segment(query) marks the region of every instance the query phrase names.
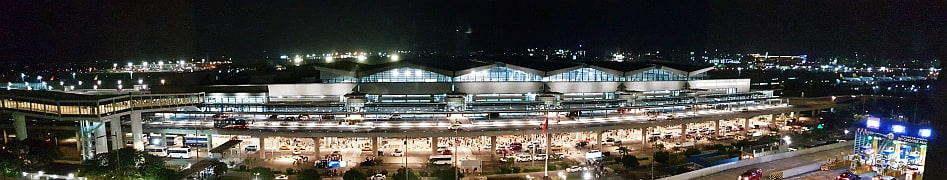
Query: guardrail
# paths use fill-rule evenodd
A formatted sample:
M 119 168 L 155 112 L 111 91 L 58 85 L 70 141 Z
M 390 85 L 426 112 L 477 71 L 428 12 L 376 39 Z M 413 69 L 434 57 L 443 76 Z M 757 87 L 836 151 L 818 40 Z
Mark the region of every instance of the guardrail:
M 832 144 L 790 152 L 758 157 L 752 159 L 723 164 L 676 175 L 667 177 L 662 179 L 668 180 L 689 179 L 697 179 L 723 171 L 757 164 L 767 162 L 813 153 L 854 145 L 854 141 L 849 141 Z

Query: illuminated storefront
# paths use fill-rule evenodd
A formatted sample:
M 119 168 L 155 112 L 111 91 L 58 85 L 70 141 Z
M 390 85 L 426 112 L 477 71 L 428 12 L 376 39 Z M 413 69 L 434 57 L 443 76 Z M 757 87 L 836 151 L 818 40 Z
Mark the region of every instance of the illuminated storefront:
M 857 156 L 856 159 L 862 166 L 871 165 L 873 171 L 886 172 L 890 173 L 893 171 L 901 174 L 909 172 L 914 173 L 923 173 L 923 169 L 925 162 L 928 139 L 932 138 L 933 133 L 931 126 L 913 124 L 870 117 L 865 122 L 864 126 L 857 128 L 854 148 Z

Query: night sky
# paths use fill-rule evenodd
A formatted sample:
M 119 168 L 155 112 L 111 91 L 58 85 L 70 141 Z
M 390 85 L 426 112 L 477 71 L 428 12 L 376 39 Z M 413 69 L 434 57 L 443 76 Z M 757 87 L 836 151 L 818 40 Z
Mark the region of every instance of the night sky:
M 733 1 L 690 1 L 686 3 L 621 1 L 331 1 L 327 0 L 292 2 L 248 1 L 155 1 L 151 4 L 125 2 L 46 1 L 0 1 L 0 57 L 5 61 L 33 62 L 38 61 L 54 62 L 109 59 L 116 60 L 130 60 L 164 58 L 188 58 L 221 55 L 256 58 L 275 53 L 312 53 L 332 51 L 407 50 L 476 50 L 509 51 L 530 48 L 552 48 L 575 49 L 581 44 L 587 49 L 603 51 L 630 50 L 675 50 L 696 51 L 720 49 L 735 52 L 769 52 L 773 54 L 809 54 L 813 56 L 847 55 L 853 52 L 891 58 L 928 58 L 934 55 L 931 39 L 942 39 L 947 19 L 944 14 L 946 1 L 763 1 L 755 0 Z

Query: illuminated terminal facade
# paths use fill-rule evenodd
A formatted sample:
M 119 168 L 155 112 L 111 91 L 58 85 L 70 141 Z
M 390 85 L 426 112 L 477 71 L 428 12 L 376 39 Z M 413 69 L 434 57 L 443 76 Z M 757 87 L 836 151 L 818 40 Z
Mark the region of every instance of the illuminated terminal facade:
M 30 90 L 8 86 L 8 90 L 1 91 L 3 114 L 12 114 L 18 139 L 26 139 L 28 132 L 26 117 L 65 123 L 49 125 L 78 127 L 79 147 L 84 158 L 92 158 L 96 154 L 130 145 L 138 149 L 155 144 L 142 129 L 142 122 L 163 119 L 198 117 L 206 118 L 221 114 L 252 120 L 263 120 L 274 117 L 304 117 L 311 120 L 341 119 L 374 120 L 446 119 L 455 115 L 464 117 L 467 121 L 454 121 L 461 124 L 484 119 L 512 119 L 547 115 L 551 113 L 575 116 L 605 115 L 629 111 L 666 112 L 702 109 L 730 109 L 765 104 L 769 105 L 784 104 L 783 100 L 773 96 L 771 91 L 750 91 L 750 79 L 714 79 L 707 76 L 712 66 L 602 61 L 578 62 L 544 61 L 487 61 L 477 60 L 419 61 L 404 60 L 379 63 L 366 63 L 356 61 L 339 60 L 332 62 L 305 65 L 318 73 L 318 81 L 313 83 L 291 83 L 179 86 L 171 84 L 139 89 L 69 88 L 64 91 Z M 403 135 L 390 134 L 396 138 Z

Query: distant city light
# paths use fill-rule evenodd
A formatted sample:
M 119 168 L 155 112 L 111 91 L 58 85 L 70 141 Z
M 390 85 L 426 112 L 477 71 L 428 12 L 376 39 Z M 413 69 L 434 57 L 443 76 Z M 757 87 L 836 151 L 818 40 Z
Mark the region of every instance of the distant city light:
M 390 57 L 391 61 L 399 61 L 400 59 L 401 58 L 397 55 L 391 55 Z
M 364 61 L 368 58 L 364 55 L 359 55 L 358 57 L 357 55 L 357 60 L 362 61 Z

